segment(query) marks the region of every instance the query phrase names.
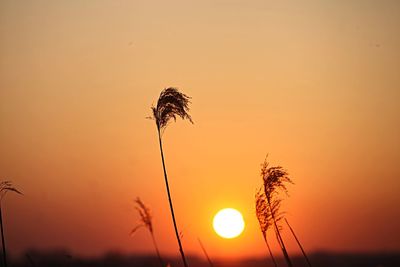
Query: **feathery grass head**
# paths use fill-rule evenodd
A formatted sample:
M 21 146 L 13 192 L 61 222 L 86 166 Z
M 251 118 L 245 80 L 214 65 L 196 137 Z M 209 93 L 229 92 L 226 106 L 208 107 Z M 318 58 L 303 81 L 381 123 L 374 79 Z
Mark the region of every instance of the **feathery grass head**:
M 141 227 L 146 227 L 152 234 L 153 232 L 152 218 L 150 210 L 147 206 L 144 205 L 140 198 L 136 198 L 135 201 L 136 202 L 136 206 L 135 207 L 138 212 L 140 216 L 140 222 L 135 228 L 134 227 L 130 233 L 130 235 L 132 235 Z
M 265 190 L 260 189 L 256 194 L 256 211 L 260 226 L 265 238 L 266 232 L 271 225 L 275 224 L 279 231 L 281 227 L 277 224 L 283 219 L 284 213 L 280 211 L 281 203 L 281 198 L 279 198 L 279 191 L 282 191 L 287 194 L 287 190 L 286 183 L 293 183 L 289 177 L 287 171 L 280 166 L 274 167 L 270 167 L 268 162 L 266 158 L 262 165 L 261 171 L 261 175 L 263 180 L 263 189 Z
M 193 123 L 192 119 L 188 112 L 189 111 L 190 97 L 180 92 L 179 92 L 177 88 L 170 87 L 163 90 L 160 95 L 158 100 L 157 105 L 152 107 L 153 116 L 152 117 L 156 122 L 157 126 L 159 130 L 164 130 L 168 124 L 168 122 L 172 119 L 176 120 L 176 115 L 184 119 L 188 119 L 192 123 Z
M 271 226 L 270 221 L 271 216 L 270 213 L 265 195 L 261 190 L 256 191 L 255 199 L 256 215 L 259 222 L 260 228 L 262 233 L 266 238 L 266 233 L 269 227 Z
M 12 182 L 10 181 L 3 181 L 1 182 L 0 183 L 0 202 L 9 191 L 14 192 L 22 195 L 22 193 L 18 190 L 12 186 Z
M 263 179 L 264 187 L 265 194 L 267 198 L 272 198 L 273 196 L 274 195 L 278 193 L 278 190 L 281 190 L 287 194 L 288 190 L 287 191 L 286 183 L 290 183 L 293 184 L 292 180 L 289 178 L 288 173 L 283 167 L 279 166 L 273 167 L 269 167 L 269 164 L 266 158 L 264 162 L 262 165 L 261 171 L 261 175 Z
M 277 223 L 283 219 L 283 213 L 279 211 L 281 202 L 281 200 L 275 197 L 271 199 L 271 207 L 269 207 L 267 199 L 265 193 L 260 188 L 256 193 L 255 197 L 256 215 L 259 222 L 260 229 L 266 239 L 266 234 L 268 230 L 274 223 L 273 219 L 274 217 Z

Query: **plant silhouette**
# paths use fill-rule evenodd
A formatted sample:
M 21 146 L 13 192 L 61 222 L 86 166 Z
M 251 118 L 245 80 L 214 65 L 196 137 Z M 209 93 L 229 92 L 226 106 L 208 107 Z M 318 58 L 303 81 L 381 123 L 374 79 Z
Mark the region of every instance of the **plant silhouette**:
M 18 194 L 22 194 L 20 191 L 13 187 L 11 181 L 4 181 L 0 182 L 0 222 L 1 236 L 2 242 L 3 256 L 4 266 L 7 267 L 7 258 L 6 249 L 4 232 L 3 227 L 2 211 L 2 207 L 3 199 L 8 192 L 14 192 Z
M 155 238 L 153 228 L 152 220 L 152 216 L 149 208 L 142 202 L 140 198 L 136 198 L 135 200 L 136 204 L 136 207 L 135 207 L 138 212 L 140 216 L 140 223 L 136 226 L 134 227 L 130 233 L 130 235 L 133 235 L 138 229 L 142 227 L 146 227 L 150 233 L 152 238 L 153 243 L 159 260 L 162 267 L 164 266 L 164 262 L 159 251 Z
M 199 237 L 198 240 L 198 241 L 203 252 L 210 266 L 210 267 L 214 267 L 214 265 L 207 252 L 203 244 L 200 239 Z
M 285 244 L 280 233 L 280 227 L 278 226 L 278 222 L 281 218 L 279 210 L 281 201 L 278 197 L 280 192 L 283 191 L 286 195 L 287 193 L 286 183 L 293 183 L 289 177 L 287 171 L 280 166 L 270 167 L 266 158 L 261 169 L 261 174 L 263 181 L 263 186 L 266 203 L 269 211 L 275 231 L 278 242 L 281 248 L 283 254 L 288 266 L 291 267 L 293 266 L 288 254 Z
M 259 189 L 256 193 L 255 197 L 255 201 L 256 215 L 259 222 L 261 232 L 262 232 L 264 240 L 267 246 L 271 259 L 273 262 L 275 267 L 277 267 L 277 263 L 274 257 L 268 242 L 267 236 L 267 232 L 272 226 L 273 228 L 273 222 L 271 212 L 268 205 L 265 194 L 262 190 L 263 189 Z M 275 204 L 272 211 L 273 212 L 277 213 L 279 209 L 278 210 L 279 207 Z M 282 217 L 277 214 L 274 215 L 278 222 Z
M 172 219 L 174 227 L 175 233 L 178 243 L 180 253 L 185 267 L 188 267 L 180 237 L 176 221 L 171 194 L 170 191 L 163 150 L 162 141 L 162 135 L 172 118 L 175 122 L 177 115 L 183 119 L 188 119 L 192 124 L 193 122 L 191 117 L 188 113 L 189 109 L 190 97 L 180 92 L 179 92 L 177 88 L 170 87 L 163 90 L 160 95 L 158 100 L 157 105 L 152 107 L 153 116 L 151 118 L 155 120 L 157 128 L 159 143 L 165 182 L 169 203 Z
M 284 219 L 290 230 L 295 239 L 301 250 L 303 255 L 304 256 L 307 263 L 309 267 L 312 267 L 311 263 L 305 251 L 298 238 L 293 229 L 286 218 Z

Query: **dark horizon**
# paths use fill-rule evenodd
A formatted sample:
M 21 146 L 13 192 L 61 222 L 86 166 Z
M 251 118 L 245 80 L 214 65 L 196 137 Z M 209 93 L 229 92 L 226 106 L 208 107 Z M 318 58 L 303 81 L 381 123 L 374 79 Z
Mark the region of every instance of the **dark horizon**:
M 71 254 L 68 250 L 56 249 L 57 250 L 46 251 L 30 250 L 16 257 L 11 257 L 11 267 L 40 266 L 44 267 L 56 266 L 60 267 L 67 266 L 93 266 L 104 267 L 108 266 L 116 267 L 131 266 L 129 267 L 152 266 L 159 267 L 159 263 L 157 257 L 153 254 L 123 253 L 115 251 L 111 251 L 97 257 L 81 257 Z M 396 252 L 351 253 L 347 252 L 342 253 L 322 251 L 317 251 L 308 254 L 313 267 L 396 267 L 400 266 L 400 251 Z M 228 266 L 235 267 L 257 267 L 274 266 L 268 257 L 244 257 L 239 259 L 220 259 L 216 258 L 212 259 L 214 265 L 224 267 Z M 189 254 L 188 259 L 190 266 L 197 267 L 204 266 L 208 266 L 207 259 L 200 255 Z M 295 266 L 302 267 L 308 266 L 301 254 L 291 255 L 291 257 Z M 178 254 L 175 257 L 171 256 L 164 257 L 166 263 L 170 263 L 172 267 L 182 265 Z M 284 257 L 279 256 L 276 259 L 280 266 L 285 266 Z

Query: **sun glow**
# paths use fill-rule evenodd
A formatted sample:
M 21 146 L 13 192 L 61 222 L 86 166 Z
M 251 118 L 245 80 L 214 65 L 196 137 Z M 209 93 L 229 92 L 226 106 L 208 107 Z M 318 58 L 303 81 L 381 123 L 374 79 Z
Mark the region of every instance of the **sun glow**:
M 226 208 L 221 210 L 214 216 L 213 223 L 213 227 L 216 233 L 220 236 L 224 238 L 234 238 L 240 235 L 244 229 L 245 225 L 242 214 L 235 209 L 231 208 Z

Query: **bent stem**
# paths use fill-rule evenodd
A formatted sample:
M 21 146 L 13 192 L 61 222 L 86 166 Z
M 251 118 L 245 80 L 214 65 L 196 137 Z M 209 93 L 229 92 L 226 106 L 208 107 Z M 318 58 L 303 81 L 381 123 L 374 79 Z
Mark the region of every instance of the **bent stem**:
M 290 225 L 287 219 L 285 217 L 285 221 L 293 235 L 302 252 L 302 253 L 305 258 L 307 262 L 309 267 L 312 267 L 310 262 L 303 248 L 294 231 Z
M 4 266 L 7 267 L 6 249 L 5 244 L 5 240 L 3 228 L 2 212 L 1 203 L 0 206 L 0 222 L 1 234 L 2 244 L 3 258 Z
M 162 161 L 163 168 L 165 181 L 169 203 L 172 218 L 176 237 L 178 242 L 179 248 L 180 253 L 185 267 L 188 267 L 188 265 L 185 257 L 183 248 L 181 242 L 178 229 L 177 226 L 174 212 L 172 200 L 170 192 L 165 163 L 163 151 L 161 135 L 159 125 L 158 128 L 158 133 L 159 143 Z

